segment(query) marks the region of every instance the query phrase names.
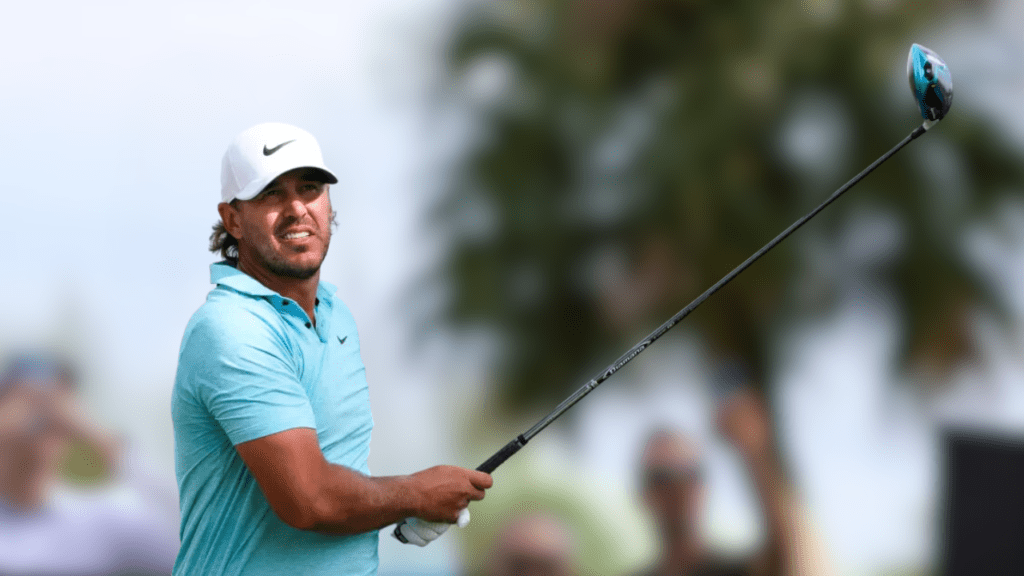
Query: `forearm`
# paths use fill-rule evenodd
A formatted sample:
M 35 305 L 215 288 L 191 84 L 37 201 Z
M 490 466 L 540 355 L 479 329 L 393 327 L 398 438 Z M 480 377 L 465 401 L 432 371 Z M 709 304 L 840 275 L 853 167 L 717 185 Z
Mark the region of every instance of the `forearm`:
M 293 526 L 303 529 L 334 534 L 353 534 L 376 530 L 418 514 L 420 496 L 410 476 L 369 477 L 342 466 L 330 464 L 326 468 L 324 480 L 316 495 L 312 499 L 309 512 Z
M 758 494 L 767 530 L 765 546 L 752 567 L 755 574 L 794 576 L 833 574 L 825 560 L 824 550 L 818 544 L 800 505 L 788 482 L 781 463 L 777 457 L 767 409 L 760 397 L 752 392 L 739 392 L 724 403 L 719 414 L 719 427 L 736 447 L 746 464 Z
M 122 438 L 98 425 L 87 415 L 84 407 L 76 404 L 60 407 L 53 421 L 57 428 L 89 465 L 90 473 L 106 479 L 124 477 L 125 444 Z
M 437 466 L 405 476 L 369 477 L 346 467 L 327 462 L 319 447 L 315 429 L 294 428 L 235 445 L 237 450 L 258 483 L 272 510 L 287 524 L 299 529 L 342 534 L 352 534 L 375 530 L 409 517 L 415 517 L 432 522 L 455 522 L 471 500 L 480 500 L 492 482 L 490 476 L 480 472 L 449 466 Z
M 744 455 L 745 460 L 759 498 L 766 527 L 766 541 L 762 556 L 759 560 L 761 570 L 766 574 L 779 574 L 790 576 L 794 573 L 790 568 L 793 564 L 795 552 L 794 547 L 797 534 L 795 527 L 794 516 L 796 509 L 791 491 L 779 462 L 769 450 L 760 453 Z
M 758 560 L 757 572 L 766 575 L 799 576 L 822 576 L 836 574 L 835 569 L 803 508 L 793 492 L 778 461 L 772 453 L 746 459 L 759 495 L 767 529 L 765 549 Z

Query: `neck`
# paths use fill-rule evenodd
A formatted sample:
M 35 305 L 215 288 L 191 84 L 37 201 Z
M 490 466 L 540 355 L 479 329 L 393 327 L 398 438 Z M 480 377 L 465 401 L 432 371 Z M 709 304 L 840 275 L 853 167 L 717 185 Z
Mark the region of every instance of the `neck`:
M 676 576 L 682 574 L 686 574 L 693 570 L 704 558 L 705 552 L 703 545 L 694 535 L 677 533 L 670 535 L 666 534 L 662 541 L 663 551 L 659 565 L 660 574 Z
M 314 325 L 316 321 L 314 310 L 319 282 L 320 269 L 316 270 L 313 275 L 305 279 L 282 276 L 271 273 L 263 267 L 253 265 L 240 253 L 237 268 L 241 271 L 252 277 L 266 287 L 278 293 L 283 297 L 294 301 L 303 308 Z

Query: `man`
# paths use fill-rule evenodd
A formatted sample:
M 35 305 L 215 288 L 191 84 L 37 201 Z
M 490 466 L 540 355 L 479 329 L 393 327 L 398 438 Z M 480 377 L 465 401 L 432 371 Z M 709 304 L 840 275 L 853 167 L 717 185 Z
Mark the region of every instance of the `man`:
M 75 377 L 68 364 L 45 353 L 14 357 L 0 374 L 0 575 L 29 574 L 36 576 L 97 576 L 119 574 L 170 574 L 177 549 L 177 511 L 173 505 L 163 506 L 151 498 L 154 486 L 138 473 L 138 460 L 126 457 L 121 440 L 86 417 L 77 397 Z M 92 479 L 116 480 L 84 490 L 61 484 L 60 464 L 77 461 L 95 473 Z M 124 488 L 132 489 L 135 497 L 128 500 L 122 496 Z
M 657 430 L 650 435 L 644 450 L 641 464 L 643 500 L 653 517 L 661 540 L 661 555 L 654 568 L 646 572 L 644 576 L 727 576 L 764 575 L 805 576 L 831 574 L 789 487 L 776 457 L 767 410 L 753 392 L 736 392 L 724 402 L 718 415 L 718 428 L 737 450 L 746 465 L 760 500 L 766 533 L 764 545 L 756 555 L 748 559 L 730 560 L 719 558 L 707 548 L 702 536 L 701 521 L 703 510 L 704 488 L 701 451 L 691 440 L 673 431 Z
M 318 143 L 309 133 L 285 124 L 260 124 L 241 133 L 230 146 L 222 161 L 221 221 L 215 227 L 210 249 L 226 259 L 211 266 L 211 280 L 216 286 L 188 324 L 183 339 L 172 400 L 177 475 L 182 510 L 181 545 L 174 574 L 291 574 L 376 575 L 378 529 L 408 518 L 402 534 L 410 542 L 425 546 L 455 521 L 468 522 L 468 501 L 482 499 L 492 482 L 488 474 L 442 465 L 406 476 L 369 477 L 367 463 L 372 420 L 356 325 L 348 309 L 334 294 L 336 288 L 318 279 L 332 234 L 333 214 L 327 186 L 338 180 L 324 164 Z

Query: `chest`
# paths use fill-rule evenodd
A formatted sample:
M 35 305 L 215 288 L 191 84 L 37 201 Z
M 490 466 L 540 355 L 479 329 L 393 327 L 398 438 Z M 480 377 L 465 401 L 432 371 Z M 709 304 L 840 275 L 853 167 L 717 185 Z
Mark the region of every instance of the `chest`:
M 297 375 L 307 393 L 316 421 L 321 448 L 327 460 L 366 472 L 366 458 L 368 454 L 370 435 L 373 425 L 368 384 L 360 351 L 359 339 L 353 322 L 335 318 L 329 327 L 324 323 L 319 327 L 326 332 L 310 331 L 296 349 L 298 356 L 296 360 Z

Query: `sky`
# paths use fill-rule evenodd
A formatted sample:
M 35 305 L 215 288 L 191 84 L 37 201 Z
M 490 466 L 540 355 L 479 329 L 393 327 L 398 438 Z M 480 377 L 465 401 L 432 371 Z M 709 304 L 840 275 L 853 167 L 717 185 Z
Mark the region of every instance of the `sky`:
M 443 394 L 472 393 L 476 350 L 428 339 L 422 353 L 406 353 L 418 318 L 412 302 L 432 295 L 411 293 L 442 247 L 442 239 L 424 223 L 441 175 L 438 161 L 460 141 L 460 133 L 438 130 L 429 100 L 459 0 L 431 0 L 379 3 L 349 1 L 137 3 L 99 0 L 91 3 L 23 2 L 7 7 L 0 23 L 0 107 L 3 113 L 5 281 L 0 289 L 0 351 L 55 343 L 67 347 L 86 369 L 88 406 L 103 420 L 134 437 L 170 474 L 172 443 L 168 403 L 182 330 L 209 290 L 207 238 L 217 211 L 220 158 L 235 133 L 262 121 L 290 122 L 314 132 L 340 182 L 331 191 L 340 226 L 323 271 L 358 319 L 377 422 L 371 467 L 377 473 L 400 473 L 463 457 L 447 438 L 460 429 L 447 419 L 461 408 Z M 986 371 L 962 373 L 950 396 L 923 407 L 891 385 L 889 343 L 897 332 L 884 302 L 852 289 L 836 317 L 793 333 L 779 396 L 798 477 L 813 514 L 834 547 L 845 575 L 866 573 L 878 566 L 921 563 L 933 552 L 937 419 L 997 419 L 1004 428 L 1020 428 L 1024 420 L 1019 346 L 993 344 Z M 538 453 L 558 455 L 628 491 L 637 448 L 651 416 L 692 430 L 714 444 L 704 409 L 713 401 L 696 383 L 705 378 L 698 353 L 683 337 L 674 347 L 682 356 L 651 350 L 641 363 L 587 399 L 573 428 L 548 430 Z M 1009 140 L 1024 147 L 1023 118 L 1005 114 L 1024 93 L 1019 73 L 1023 48 L 1018 37 L 1024 17 L 1020 4 L 1009 2 L 978 21 L 935 32 L 924 43 L 944 56 L 954 72 L 956 100 L 1002 125 Z M 738 461 L 719 443 L 711 453 L 712 504 L 709 521 L 720 540 L 740 545 L 751 542 L 758 530 Z M 1024 293 L 1024 238 L 979 229 L 966 245 L 1008 293 Z M 449 571 L 455 560 L 450 542 L 415 551 L 382 539 L 382 571 Z M 1024 222 L 1024 208 L 1009 206 L 1004 229 Z M 454 371 L 464 383 L 444 382 Z

